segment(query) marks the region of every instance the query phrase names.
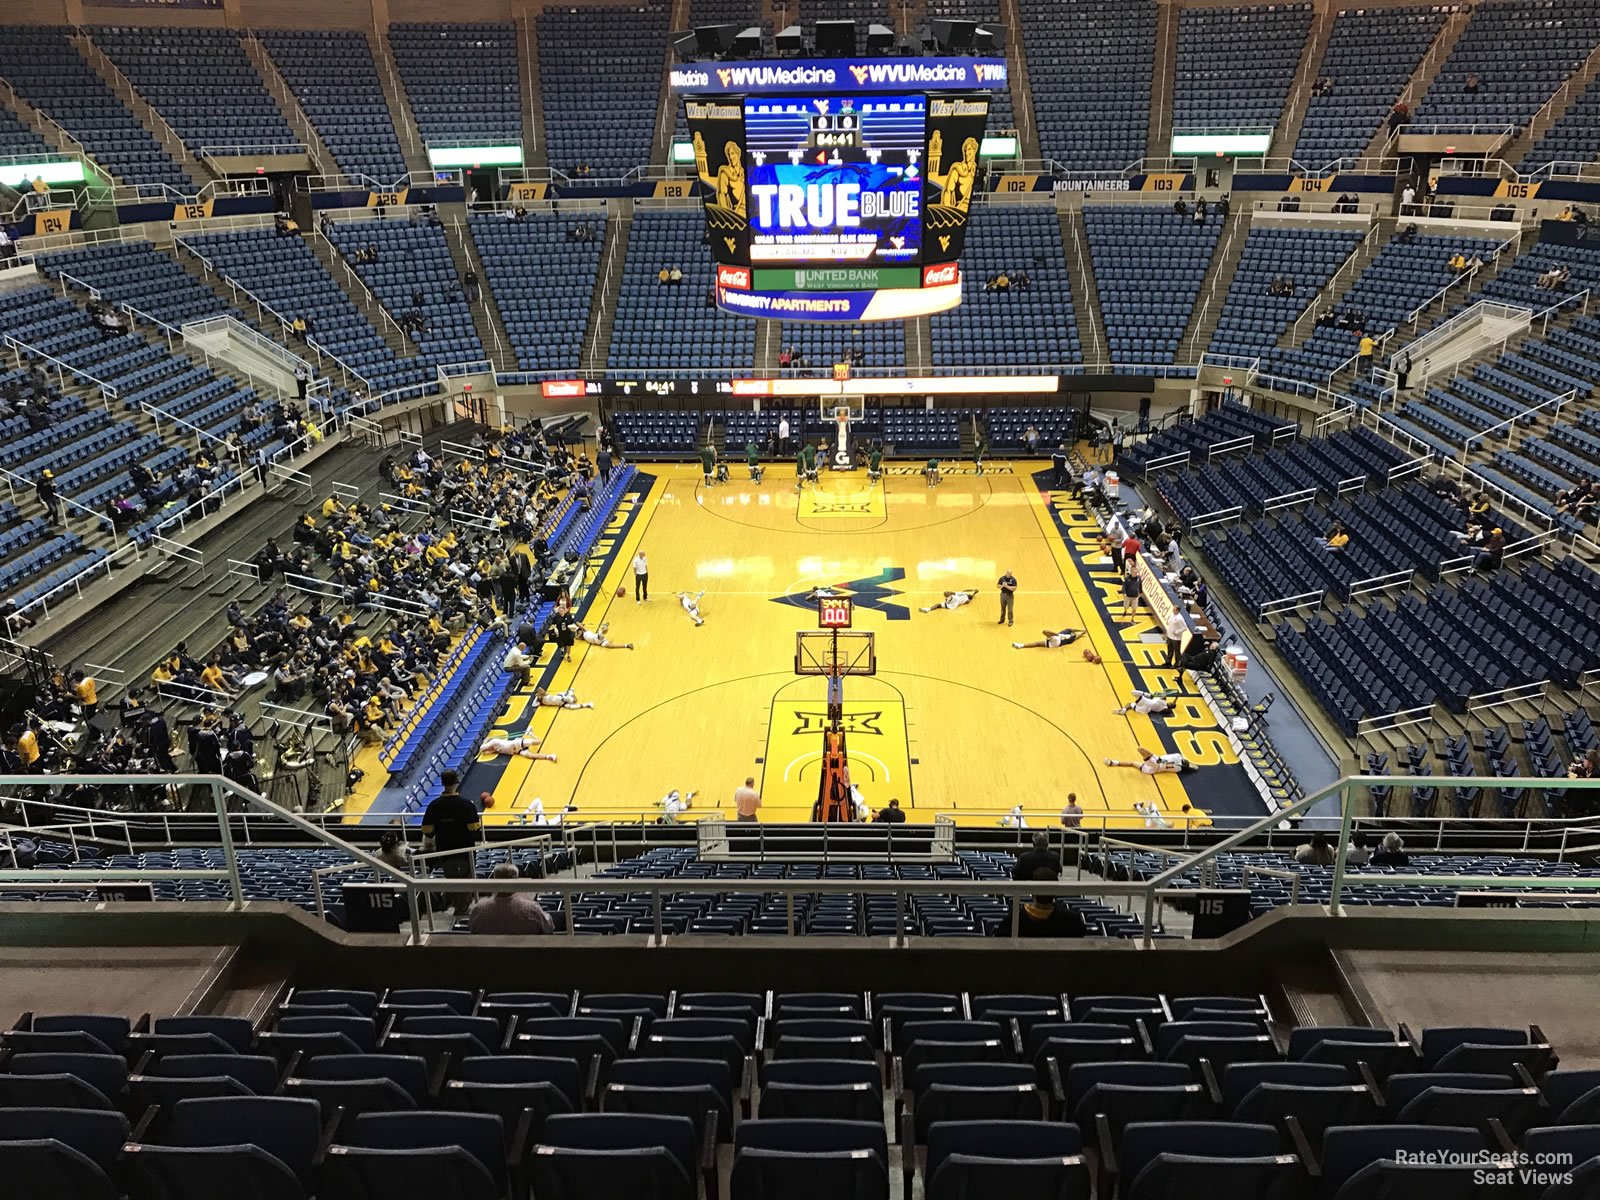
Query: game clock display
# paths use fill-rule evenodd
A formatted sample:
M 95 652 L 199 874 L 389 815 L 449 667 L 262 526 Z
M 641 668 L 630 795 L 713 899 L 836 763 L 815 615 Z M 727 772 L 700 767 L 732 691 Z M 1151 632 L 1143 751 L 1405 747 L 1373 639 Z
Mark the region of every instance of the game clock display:
M 958 261 L 972 198 L 983 185 L 978 155 L 990 105 L 987 94 L 804 95 L 684 98 L 706 216 L 708 245 L 719 264 L 779 268 L 822 266 L 888 269 Z
M 851 629 L 853 615 L 853 603 L 851 599 L 843 597 L 823 597 L 818 600 L 818 625 L 820 629 Z
M 916 262 L 922 246 L 922 160 L 927 101 L 922 96 L 887 96 L 858 99 L 821 97 L 745 100 L 744 112 L 749 170 L 749 259 L 754 265 L 816 261 L 892 265 Z

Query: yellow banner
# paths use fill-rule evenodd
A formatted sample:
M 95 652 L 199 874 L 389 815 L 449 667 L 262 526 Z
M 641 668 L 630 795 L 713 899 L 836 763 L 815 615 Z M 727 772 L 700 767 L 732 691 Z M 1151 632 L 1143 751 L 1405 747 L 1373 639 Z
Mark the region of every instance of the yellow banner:
M 656 182 L 654 190 L 654 198 L 661 199 L 679 199 L 688 198 L 693 195 L 693 180 L 663 180 Z
M 1497 186 L 1494 194 L 1496 198 L 1525 199 L 1533 199 L 1537 197 L 1542 184 L 1536 183 L 1523 183 L 1508 181 L 1500 181 Z
M 1182 190 L 1185 177 L 1184 173 L 1153 173 L 1145 176 L 1142 189 L 1146 192 L 1176 192 Z
M 1320 193 L 1328 191 L 1335 177 L 1312 178 L 1308 177 L 1296 177 L 1291 180 L 1290 193 Z
M 1037 175 L 1021 175 L 1009 174 L 1000 176 L 994 190 L 998 192 L 1025 193 L 1033 191 L 1038 179 Z
M 396 190 L 369 192 L 367 203 L 368 208 L 401 206 L 406 204 L 409 191 L 409 187 Z
M 542 182 L 516 182 L 508 185 L 508 191 L 507 200 L 514 202 L 526 202 L 541 201 L 546 198 L 547 183 Z
M 184 203 L 175 205 L 172 220 L 176 222 L 199 220 L 208 218 L 212 215 L 214 202 L 214 198 L 209 198 L 202 202 L 196 203 Z
M 35 234 L 41 236 L 66 232 L 70 230 L 72 209 L 48 209 L 35 212 Z

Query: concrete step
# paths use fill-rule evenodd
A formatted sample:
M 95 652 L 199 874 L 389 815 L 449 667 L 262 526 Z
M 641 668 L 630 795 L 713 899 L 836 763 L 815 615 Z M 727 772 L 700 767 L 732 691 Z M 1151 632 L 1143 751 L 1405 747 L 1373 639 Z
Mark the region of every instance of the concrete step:
M 297 136 L 305 143 L 315 173 L 326 175 L 339 174 L 337 164 L 331 151 L 322 139 L 273 61 L 265 45 L 251 32 L 240 37 L 241 44 L 257 71 L 265 87 Z
M 112 60 L 86 34 L 76 33 L 71 39 L 76 49 L 134 116 L 179 164 L 196 186 L 197 191 L 214 178 L 210 171 L 188 148 L 164 118 L 142 97 Z
M 1316 12 L 1281 114 L 1271 140 L 1269 153 L 1276 158 L 1292 157 L 1307 112 L 1312 86 L 1320 72 L 1336 13 L 1329 5 Z
M 1473 11 L 1464 6 L 1448 15 L 1430 48 L 1422 57 L 1394 103 L 1405 102 L 1414 112 L 1467 25 Z M 1386 120 L 1374 133 L 1364 152 L 1364 157 L 1372 158 L 1384 156 L 1391 137 Z
M 1109 359 L 1108 346 L 1089 249 L 1089 243 L 1080 208 L 1058 199 L 1057 204 L 1058 221 L 1069 270 L 1069 278 L 1082 355 L 1085 363 L 1106 363 Z
M 421 138 L 383 28 L 379 27 L 368 31 L 367 36 L 374 60 L 378 77 L 400 145 L 407 170 L 412 173 L 426 173 L 431 169 L 425 146 Z
M 1026 53 L 1020 36 L 1007 37 L 1006 51 L 1009 85 L 1014 115 L 1017 123 L 1022 155 L 1025 159 L 1037 160 L 1043 157 L 1033 103 L 1033 95 L 1028 74 Z M 1000 19 L 1011 31 L 1019 31 L 1023 28 L 1019 0 L 1000 0 Z
M 1197 362 L 1208 346 L 1245 245 L 1251 223 L 1250 209 L 1231 211 L 1227 219 L 1227 227 L 1219 237 L 1212 258 L 1198 293 L 1198 300 L 1191 312 L 1190 323 L 1179 345 L 1178 362 Z
M 1499 158 L 1516 167 L 1543 136 L 1571 107 L 1586 90 L 1600 71 L 1600 45 L 1597 45 L 1580 68 L 1552 95 L 1528 123 L 1521 135 L 1500 151 Z
M 547 168 L 549 164 L 538 65 L 538 37 L 537 24 L 534 14 L 519 8 L 516 19 L 522 63 L 521 73 L 524 165 L 531 168 Z
M 402 331 L 393 316 L 385 309 L 376 296 L 345 261 L 329 240 L 316 230 L 302 235 L 319 261 L 397 357 L 415 357 L 416 349 Z
M 633 201 L 630 197 L 612 201 L 605 234 L 606 242 L 591 301 L 590 311 L 580 361 L 580 368 L 586 377 L 605 370 L 623 270 L 630 236 L 633 216 Z
M 498 372 L 515 372 L 517 366 L 510 339 L 487 282 L 487 274 L 465 222 L 463 213 L 447 221 L 444 227 L 445 237 L 459 279 L 464 280 L 469 269 L 479 280 L 479 301 L 468 304 L 479 339 L 495 368 Z
M 1314 334 L 1316 314 L 1336 307 L 1370 263 L 1375 259 L 1396 229 L 1395 218 L 1383 217 L 1376 222 L 1373 230 L 1334 274 L 1303 311 L 1300 317 L 1280 334 L 1277 343 L 1279 348 L 1291 348 L 1305 343 Z
M 1145 154 L 1147 159 L 1158 160 L 1170 157 L 1173 123 L 1174 82 L 1177 56 L 1180 5 L 1174 3 L 1159 3 L 1152 76 L 1149 121 Z

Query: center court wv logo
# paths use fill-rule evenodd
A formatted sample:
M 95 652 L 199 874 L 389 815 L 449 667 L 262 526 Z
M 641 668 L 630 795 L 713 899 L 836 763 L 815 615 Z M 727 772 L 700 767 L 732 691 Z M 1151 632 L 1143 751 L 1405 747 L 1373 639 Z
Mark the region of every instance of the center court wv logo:
M 883 613 L 890 620 L 909 620 L 909 608 L 902 604 L 891 602 L 891 598 L 901 596 L 900 591 L 887 585 L 904 579 L 905 568 L 889 567 L 872 576 L 832 585 L 837 590 L 852 599 L 857 608 Z M 785 604 L 815 613 L 816 600 L 810 597 L 809 590 L 773 598 L 774 603 Z
M 884 733 L 880 727 L 884 712 L 879 711 L 848 712 L 841 715 L 841 726 L 844 733 L 857 736 L 866 735 L 880 736 Z M 831 728 L 827 711 L 806 711 L 796 710 L 793 715 L 796 723 L 793 731 L 795 736 L 820 734 Z

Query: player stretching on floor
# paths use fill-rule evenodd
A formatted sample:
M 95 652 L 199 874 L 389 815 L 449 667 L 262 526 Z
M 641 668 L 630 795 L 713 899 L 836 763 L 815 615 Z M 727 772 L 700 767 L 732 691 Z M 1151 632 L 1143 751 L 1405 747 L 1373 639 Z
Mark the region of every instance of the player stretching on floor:
M 936 458 L 930 458 L 927 462 L 923 472 L 929 487 L 936 486 L 942 482 L 940 460 Z
M 919 608 L 919 612 L 926 613 L 942 610 L 948 610 L 953 611 L 969 603 L 978 594 L 979 590 L 975 588 L 959 591 L 944 591 L 944 600 L 935 605 Z
M 696 627 L 702 626 L 704 621 L 699 611 L 699 600 L 705 595 L 703 590 L 697 593 L 690 593 L 682 591 L 676 593 L 681 605 Z
M 1084 635 L 1083 630 L 1069 628 L 1056 631 L 1043 630 L 1043 640 L 1025 643 L 1021 642 L 1013 642 L 1012 647 L 1017 649 L 1036 648 L 1057 648 L 1071 644 Z
M 534 705 L 568 709 L 595 708 L 594 702 L 578 702 L 573 690 L 552 693 L 543 687 L 537 687 L 532 695 Z
M 1176 773 L 1196 769 L 1178 753 L 1156 754 L 1140 746 L 1137 751 L 1140 756 L 1139 761 L 1129 761 L 1115 760 L 1109 757 L 1104 760 L 1106 766 L 1133 768 L 1150 775 L 1166 773 Z
M 1123 706 L 1112 710 L 1113 715 L 1124 715 L 1130 710 L 1147 715 L 1167 715 L 1173 711 L 1170 697 L 1180 694 L 1175 692 L 1149 693 L 1135 689 L 1129 702 Z
M 479 753 L 507 756 L 517 756 L 532 760 L 557 761 L 556 754 L 537 753 L 531 748 L 540 744 L 541 739 L 531 734 L 524 734 L 516 737 L 486 737 L 481 745 Z
M 590 630 L 580 624 L 578 628 L 578 637 L 584 642 L 590 645 L 605 649 L 623 648 L 631 650 L 635 648 L 633 643 L 620 644 L 611 642 L 605 637 L 610 624 L 604 623 L 599 626 L 598 630 Z

